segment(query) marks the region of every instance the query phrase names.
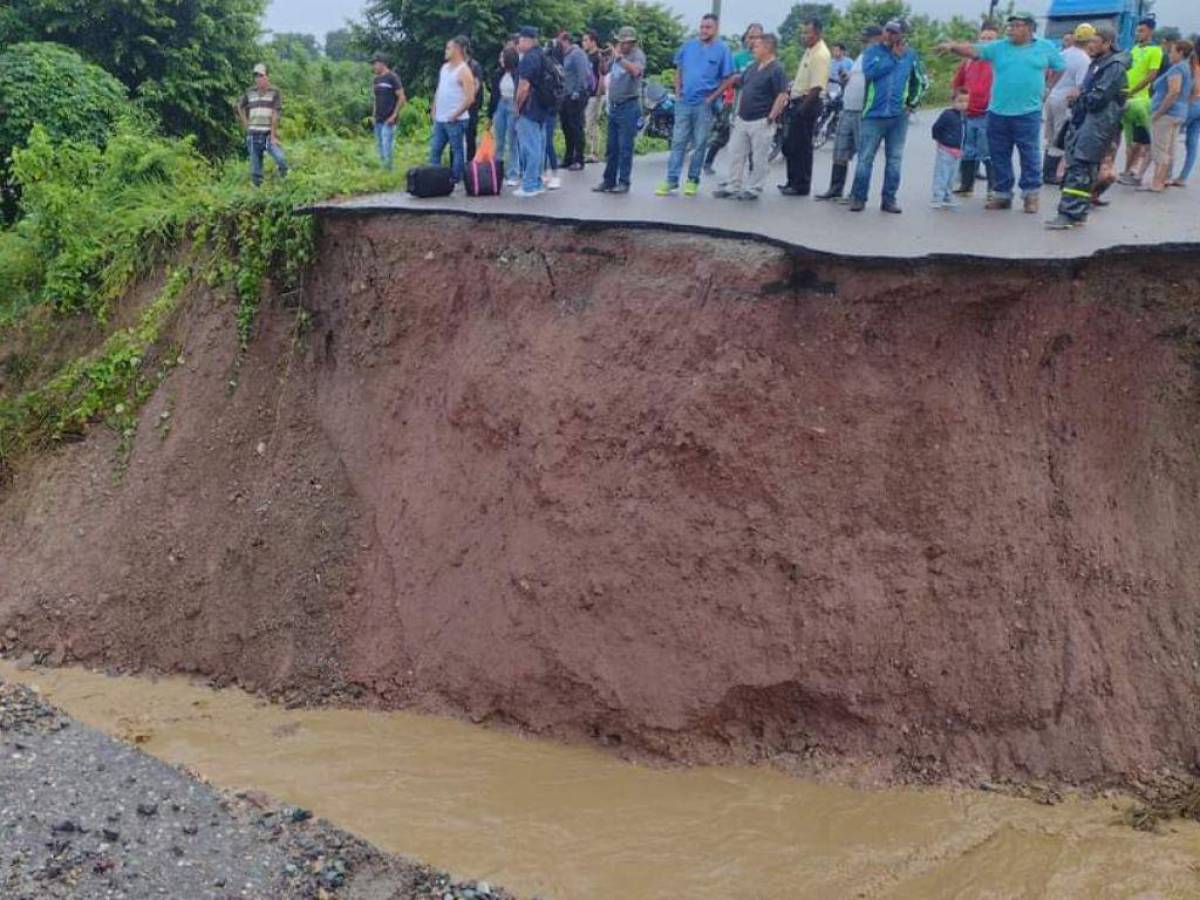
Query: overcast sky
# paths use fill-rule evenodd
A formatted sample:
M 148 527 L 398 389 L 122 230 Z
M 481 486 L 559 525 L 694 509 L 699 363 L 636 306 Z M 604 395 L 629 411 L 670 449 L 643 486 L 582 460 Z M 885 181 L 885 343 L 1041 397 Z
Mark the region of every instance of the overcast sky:
M 271 30 L 307 32 L 322 36 L 328 31 L 338 28 L 349 18 L 356 18 L 363 6 L 362 0 L 272 0 L 266 23 Z M 762 21 L 770 28 L 776 28 L 792 5 L 788 0 L 724 0 L 724 33 L 740 31 L 751 21 Z M 1158 0 L 1157 11 L 1161 23 L 1179 25 L 1185 32 L 1200 31 L 1200 0 Z M 956 13 L 978 15 L 985 7 L 983 0 L 909 0 L 916 11 L 947 19 Z M 689 22 L 711 8 L 711 0 L 670 0 L 667 5 L 675 9 Z M 1038 14 L 1045 13 L 1050 0 L 1028 0 L 1025 7 Z

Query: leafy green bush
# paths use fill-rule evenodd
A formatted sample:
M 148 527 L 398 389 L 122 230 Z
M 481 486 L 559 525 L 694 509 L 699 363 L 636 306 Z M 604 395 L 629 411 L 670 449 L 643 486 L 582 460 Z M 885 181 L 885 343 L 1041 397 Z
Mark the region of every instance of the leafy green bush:
M 0 6 L 0 45 L 22 41 L 47 40 L 66 45 L 115 76 L 138 102 L 160 119 L 168 133 L 178 136 L 193 135 L 201 151 L 214 156 L 236 145 L 237 127 L 229 102 L 252 83 L 251 69 L 258 55 L 257 40 L 266 0 L 25 0 Z
M 273 82 L 284 96 L 284 111 L 281 121 L 281 138 L 288 139 L 321 135 L 351 136 L 364 134 L 369 129 L 373 98 L 371 67 L 367 64 L 348 61 L 336 61 L 294 55 L 268 62 Z
M 8 160 L 15 149 L 24 146 L 33 126 L 39 123 L 51 138 L 103 143 L 114 122 L 128 107 L 124 89 L 120 82 L 97 66 L 86 63 L 70 49 L 51 43 L 23 43 L 7 47 L 0 55 L 0 184 L 7 184 Z
M 41 258 L 34 244 L 18 231 L 14 229 L 0 232 L 0 327 L 32 303 L 36 296 L 43 277 Z
M 40 294 L 62 312 L 87 311 L 101 320 L 131 281 L 146 272 L 163 251 L 178 244 L 191 217 L 190 204 L 211 178 L 210 166 L 199 156 L 192 141 L 168 141 L 155 137 L 144 124 L 127 122 L 115 128 L 105 148 L 77 140 L 54 140 L 41 125 L 33 127 L 27 147 L 14 152 L 12 177 L 22 190 L 21 208 L 24 214 L 20 229 L 46 265 Z

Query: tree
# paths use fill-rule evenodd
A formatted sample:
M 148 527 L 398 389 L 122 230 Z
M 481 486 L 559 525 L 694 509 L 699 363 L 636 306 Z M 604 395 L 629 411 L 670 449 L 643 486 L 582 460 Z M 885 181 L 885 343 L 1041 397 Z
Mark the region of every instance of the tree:
M 284 60 L 302 59 L 316 60 L 321 54 L 321 49 L 315 36 L 310 34 L 287 32 L 273 33 L 271 40 L 266 45 L 266 49 L 273 53 L 277 59 Z
M 24 146 L 34 125 L 39 123 L 50 137 L 102 144 L 116 119 L 129 108 L 124 86 L 101 68 L 87 63 L 70 49 L 51 43 L 20 43 L 7 47 L 0 55 L 0 189 L 4 191 L 6 211 L 11 216 L 13 199 L 8 183 L 8 163 L 14 150 Z
M 590 0 L 581 4 L 573 0 L 370 0 L 364 22 L 353 26 L 354 45 L 362 52 L 381 50 L 390 54 L 404 81 L 418 91 L 431 91 L 443 59 L 446 40 L 459 33 L 471 39 L 473 53 L 487 67 L 492 67 L 507 37 L 526 24 L 538 27 L 546 40 L 561 30 L 576 32 L 593 27 L 604 41 L 611 40 L 617 28 L 628 25 L 638 29 L 651 71 L 668 67 L 685 31 L 677 18 L 661 4 L 642 0 Z
M 793 5 L 787 16 L 779 27 L 778 34 L 781 43 L 785 45 L 797 44 L 802 33 L 802 27 L 804 23 L 813 18 L 819 19 L 825 27 L 830 27 L 838 13 L 832 3 L 816 3 L 806 2 Z
M 158 116 L 167 132 L 174 135 L 196 134 L 201 149 L 211 154 L 229 149 L 238 134 L 230 103 L 250 81 L 250 72 L 256 59 L 259 24 L 266 0 L 30 0 L 14 0 L 0 19 L 0 45 L 21 40 L 49 40 L 68 46 L 119 79 L 139 102 Z
M 350 28 L 344 28 L 327 32 L 324 43 L 324 53 L 331 60 L 337 62 L 351 60 L 359 60 L 363 54 L 358 52 L 353 43 L 353 34 Z

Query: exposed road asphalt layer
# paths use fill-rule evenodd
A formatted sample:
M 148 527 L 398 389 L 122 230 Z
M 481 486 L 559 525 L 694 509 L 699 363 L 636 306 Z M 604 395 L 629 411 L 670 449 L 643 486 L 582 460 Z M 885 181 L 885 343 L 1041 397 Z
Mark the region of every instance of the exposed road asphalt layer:
M 1018 197 L 1011 212 L 984 211 L 982 179 L 976 197 L 949 211 L 929 208 L 935 147 L 929 133 L 933 115 L 925 111 L 909 128 L 899 201 L 905 212 L 898 217 L 879 211 L 883 169 L 882 150 L 877 160 L 867 210 L 853 214 L 843 205 L 780 195 L 775 186 L 784 180 L 782 159 L 772 168 L 764 196 L 757 202 L 720 201 L 710 196 L 727 167 L 727 151 L 717 159 L 718 178 L 704 178 L 699 197 L 654 197 L 654 189 L 665 176 L 666 158 L 662 153 L 636 160 L 631 194 L 617 196 L 592 193 L 591 188 L 600 181 L 602 165 L 590 165 L 581 173 L 562 171 L 563 189 L 529 199 L 513 198 L 508 190 L 501 198 L 474 199 L 459 191 L 450 198 L 418 200 L 405 193 L 378 194 L 312 207 L 323 214 L 359 214 L 390 211 L 463 213 L 541 218 L 629 227 L 661 227 L 735 236 L 753 236 L 795 247 L 827 253 L 874 258 L 914 258 L 949 255 L 1001 259 L 1054 260 L 1084 258 L 1103 250 L 1171 245 L 1200 250 L 1200 177 L 1189 187 L 1155 195 L 1117 184 L 1107 194 L 1112 206 L 1094 211 L 1088 224 L 1068 232 L 1047 232 L 1042 225 L 1055 214 L 1059 189 L 1043 187 L 1040 215 L 1023 214 Z M 816 151 L 813 193 L 823 192 L 830 182 L 831 146 Z
M 454 884 L 448 876 L 382 852 L 299 809 L 273 807 L 266 798 L 253 794 L 223 795 L 199 781 L 62 715 L 24 686 L 0 684 L 0 897 L 10 900 L 53 898 L 170 898 L 174 900 L 245 898 L 280 900 L 351 897 L 366 900 L 487 900 L 509 896 L 483 883 Z

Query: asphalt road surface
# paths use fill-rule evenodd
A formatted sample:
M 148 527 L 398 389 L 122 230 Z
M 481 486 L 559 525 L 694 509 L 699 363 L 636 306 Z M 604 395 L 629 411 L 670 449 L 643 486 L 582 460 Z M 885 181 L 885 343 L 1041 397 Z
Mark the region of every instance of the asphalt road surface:
M 449 198 L 418 200 L 402 192 L 370 195 L 314 208 L 322 212 L 417 211 L 528 217 L 577 222 L 646 225 L 738 235 L 753 235 L 816 251 L 868 257 L 915 258 L 946 255 L 1009 259 L 1080 259 L 1108 249 L 1169 245 L 1200 247 L 1200 175 L 1194 176 L 1192 186 L 1157 195 L 1118 185 L 1107 193 L 1112 205 L 1094 212 L 1087 226 L 1067 232 L 1046 232 L 1043 222 L 1054 215 L 1058 199 L 1058 188 L 1042 188 L 1042 212 L 1035 216 L 1021 212 L 1019 197 L 1012 212 L 984 211 L 982 180 L 976 198 L 951 211 L 929 208 L 935 147 L 929 133 L 933 115 L 926 111 L 909 129 L 899 201 L 905 212 L 900 217 L 880 212 L 879 195 L 883 171 L 882 151 L 877 159 L 867 210 L 853 215 L 846 206 L 780 195 L 775 187 L 785 179 L 782 159 L 773 168 L 764 197 L 756 203 L 716 200 L 711 195 L 727 166 L 727 152 L 717 160 L 718 179 L 705 178 L 699 197 L 655 197 L 653 191 L 665 175 L 666 157 L 661 154 L 636 159 L 631 194 L 606 196 L 589 190 L 600 181 L 602 166 L 590 165 L 581 173 L 562 172 L 563 189 L 530 199 L 466 197 L 461 191 Z M 814 194 L 827 188 L 831 163 L 831 144 L 816 152 Z

